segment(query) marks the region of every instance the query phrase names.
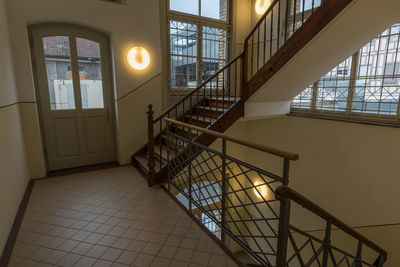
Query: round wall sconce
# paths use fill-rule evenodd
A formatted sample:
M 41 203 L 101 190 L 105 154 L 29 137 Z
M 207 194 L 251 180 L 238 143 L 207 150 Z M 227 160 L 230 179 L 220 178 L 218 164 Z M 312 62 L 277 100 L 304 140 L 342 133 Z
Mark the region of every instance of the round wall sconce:
M 150 56 L 148 52 L 145 48 L 137 46 L 132 48 L 128 51 L 127 58 L 129 64 L 133 69 L 138 70 L 143 70 L 147 68 L 150 64 Z
M 268 195 L 268 189 L 266 184 L 262 182 L 258 181 L 257 180 L 254 184 L 255 188 L 253 189 L 256 196 L 261 199 L 266 199 Z
M 269 2 L 271 1 L 267 0 L 257 0 L 255 4 L 255 10 L 258 15 L 263 15 L 265 13 L 269 6 Z

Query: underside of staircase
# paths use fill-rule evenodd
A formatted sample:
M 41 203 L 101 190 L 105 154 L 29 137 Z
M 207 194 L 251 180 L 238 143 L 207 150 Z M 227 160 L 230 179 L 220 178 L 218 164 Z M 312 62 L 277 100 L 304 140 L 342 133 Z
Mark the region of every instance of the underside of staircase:
M 163 126 L 162 120 L 169 117 L 174 108 L 178 109 L 179 105 L 183 105 L 181 114 L 176 114 L 173 119 L 219 132 L 224 132 L 234 123 L 244 115 L 244 103 L 253 95 L 267 82 L 336 17 L 350 4 L 353 0 L 323 0 L 320 6 L 307 15 L 307 19 L 302 18 L 301 25 L 296 30 L 294 25 L 289 37 L 279 46 L 279 40 L 276 48 L 270 47 L 269 59 L 265 60 L 267 51 L 264 44 L 264 60 L 258 59 L 261 57 L 258 44 L 254 47 L 254 42 L 260 42 L 260 28 L 267 24 L 268 15 L 273 17 L 274 10 L 281 12 L 282 7 L 278 4 L 283 1 L 275 0 L 248 36 L 245 42 L 245 50 L 218 73 L 199 87 L 190 93 L 190 105 L 187 96 L 166 111 L 159 117 L 161 128 L 154 127 L 154 131 L 159 132 L 154 137 L 154 154 L 150 156 L 148 143 L 132 156 L 132 163 L 146 178 L 151 171 L 149 167 L 149 156 L 154 158 L 154 167 L 155 183 L 165 183 L 167 179 L 167 162 L 168 158 L 166 144 L 167 137 L 165 133 L 166 122 Z M 202 90 L 206 90 L 207 82 L 211 83 L 222 74 L 230 72 L 233 65 L 235 65 L 234 82 L 229 82 L 223 90 L 236 92 L 232 94 L 218 94 L 218 88 L 212 92 L 208 93 L 192 102 L 192 96 Z M 216 138 L 192 131 L 191 135 L 197 142 L 205 146 L 211 145 Z M 189 130 L 180 128 L 172 130 L 182 136 L 189 137 Z M 240 74 L 235 73 L 237 66 L 241 69 Z M 295 15 L 294 24 L 298 25 L 297 19 Z M 266 27 L 261 34 L 265 36 Z

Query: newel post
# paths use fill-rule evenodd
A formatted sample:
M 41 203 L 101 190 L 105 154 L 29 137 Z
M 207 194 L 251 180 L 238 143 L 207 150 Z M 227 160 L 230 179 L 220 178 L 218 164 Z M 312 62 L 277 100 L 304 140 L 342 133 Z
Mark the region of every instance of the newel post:
M 149 111 L 147 112 L 148 116 L 148 166 L 149 170 L 148 177 L 148 185 L 150 186 L 154 185 L 155 179 L 155 170 L 154 149 L 154 117 L 153 119 L 154 112 L 152 109 L 153 105 L 148 105 Z

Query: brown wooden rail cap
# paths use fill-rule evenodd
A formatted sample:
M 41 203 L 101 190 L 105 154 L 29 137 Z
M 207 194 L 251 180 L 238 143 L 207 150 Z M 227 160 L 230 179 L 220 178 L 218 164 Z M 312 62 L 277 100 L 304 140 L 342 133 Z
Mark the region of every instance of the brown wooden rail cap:
M 225 134 L 203 128 L 178 121 L 169 118 L 165 118 L 164 120 L 176 125 L 195 130 L 203 133 L 209 135 L 220 138 L 255 149 L 264 152 L 278 156 L 287 159 L 295 161 L 299 159 L 299 155 L 294 153 L 288 152 L 271 147 L 247 141 L 237 138 L 229 136 Z
M 281 185 L 275 191 L 275 196 L 279 201 L 287 200 L 291 200 L 297 203 L 306 209 L 310 211 L 336 226 L 340 229 L 374 250 L 380 254 L 386 259 L 388 253 L 382 248 L 361 234 L 356 231 L 345 223 L 317 205 L 294 190 L 287 186 Z

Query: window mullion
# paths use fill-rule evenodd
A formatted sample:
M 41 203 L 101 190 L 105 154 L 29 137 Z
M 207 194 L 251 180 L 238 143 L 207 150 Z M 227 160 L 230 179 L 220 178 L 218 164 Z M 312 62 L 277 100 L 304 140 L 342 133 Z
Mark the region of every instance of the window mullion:
M 197 85 L 200 86 L 202 82 L 202 70 L 203 60 L 202 62 L 203 56 L 203 26 L 200 22 L 197 26 L 197 44 L 198 42 L 197 49 Z
M 352 62 L 351 69 L 349 86 L 348 91 L 347 102 L 346 115 L 350 115 L 350 114 L 352 111 L 354 95 L 356 84 L 357 78 L 357 72 L 359 65 L 359 59 L 360 51 L 357 51 L 352 57 Z
M 316 110 L 318 94 L 318 90 L 319 80 L 318 80 L 313 84 L 312 99 L 311 108 L 311 112 L 315 112 Z

